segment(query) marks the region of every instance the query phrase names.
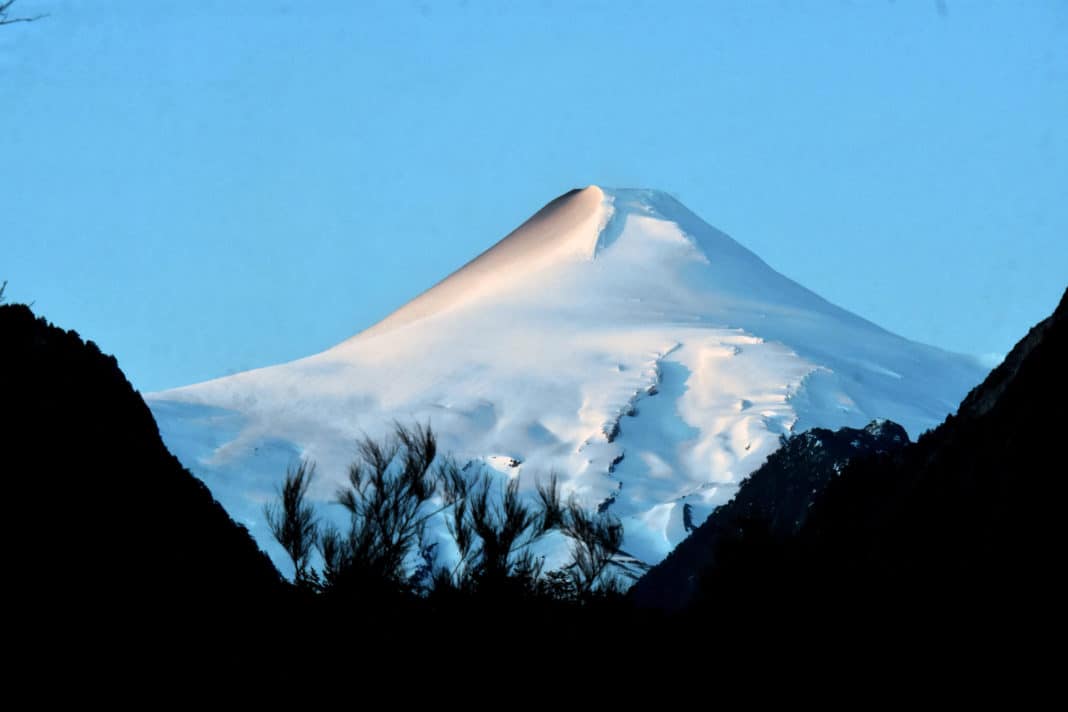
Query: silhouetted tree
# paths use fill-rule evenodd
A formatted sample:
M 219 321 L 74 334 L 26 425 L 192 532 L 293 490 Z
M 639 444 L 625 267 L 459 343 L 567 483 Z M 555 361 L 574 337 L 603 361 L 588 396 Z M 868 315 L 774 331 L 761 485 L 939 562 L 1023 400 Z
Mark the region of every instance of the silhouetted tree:
M 279 494 L 280 502 L 266 504 L 264 510 L 266 520 L 273 535 L 287 553 L 294 566 L 294 583 L 300 586 L 307 586 L 313 583 L 316 577 L 309 575 L 309 562 L 317 542 L 318 528 L 313 507 L 307 500 L 307 494 L 315 473 L 315 464 L 304 461 L 294 469 L 288 469 Z
M 453 585 L 465 590 L 500 591 L 509 588 L 516 592 L 535 593 L 543 564 L 530 551 L 534 544 L 555 528 L 555 521 L 550 513 L 527 504 L 521 495 L 519 477 L 512 479 L 502 487 L 496 487 L 492 479 L 483 472 L 469 479 L 453 464 L 443 469 L 444 501 L 453 508 L 446 518 L 446 524 L 457 545 L 459 559 L 451 571 L 439 577 L 439 585 Z M 555 476 L 549 485 L 559 497 Z
M 350 515 L 345 529 L 329 522 L 319 527 L 306 497 L 314 469 L 308 462 L 287 474 L 277 502 L 266 507 L 269 526 L 295 565 L 295 583 L 321 590 L 332 598 L 355 596 L 383 603 L 411 600 L 432 591 L 436 600 L 477 600 L 480 604 L 507 604 L 521 599 L 585 602 L 602 593 L 619 591 L 619 575 L 636 576 L 634 567 L 620 555 L 623 527 L 616 517 L 588 512 L 573 496 L 564 502 L 556 475 L 537 485 L 537 498 L 531 499 L 522 496 L 519 477 L 502 484 L 484 471 L 469 475 L 449 457 L 438 457 L 436 437 L 430 427 L 395 425 L 392 435 L 381 440 L 364 437 L 359 444 L 359 458 L 349 467 L 348 484 L 338 490 L 336 500 Z M 543 574 L 543 560 L 533 553 L 534 544 L 555 530 L 571 540 L 571 560 L 560 570 Z M 455 543 L 459 559 L 448 567 L 437 567 L 434 562 L 435 544 L 426 542 L 426 523 L 440 514 Z M 322 576 L 308 566 L 314 542 L 318 547 L 323 563 Z
M 46 14 L 41 14 L 33 16 L 11 16 L 10 9 L 14 4 L 16 0 L 0 0 L 0 26 L 24 22 L 32 22 L 47 16 Z
M 381 587 L 385 590 L 400 591 L 407 587 L 407 566 L 422 540 L 427 520 L 443 508 L 432 506 L 438 479 L 432 468 L 437 453 L 436 440 L 431 429 L 420 425 L 411 428 L 396 424 L 393 435 L 382 443 L 366 437 L 359 444 L 360 458 L 350 466 L 347 486 L 338 490 L 337 501 L 348 511 L 350 520 L 347 532 L 328 524 L 320 534 L 319 543 L 324 562 L 324 580 L 330 587 Z
M 571 561 L 565 569 L 571 579 L 572 586 L 579 597 L 588 597 L 597 590 L 616 592 L 624 587 L 619 577 L 636 578 L 641 574 L 640 565 L 622 558 L 623 525 L 617 518 L 607 513 L 594 513 L 582 506 L 573 495 L 563 503 L 555 475 L 547 486 L 538 486 L 538 494 L 546 527 L 559 530 L 571 540 Z

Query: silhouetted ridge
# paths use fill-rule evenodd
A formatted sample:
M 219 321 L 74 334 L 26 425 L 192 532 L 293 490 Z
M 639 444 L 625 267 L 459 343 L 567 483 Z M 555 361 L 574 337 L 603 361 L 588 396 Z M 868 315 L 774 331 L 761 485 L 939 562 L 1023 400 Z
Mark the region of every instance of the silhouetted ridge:
M 729 541 L 721 543 L 697 563 L 706 564 L 696 598 L 697 610 L 704 614 L 744 601 L 751 606 L 776 596 L 780 615 L 823 615 L 841 624 L 855 615 L 866 621 L 880 620 L 956 622 L 978 631 L 996 625 L 1024 631 L 1040 625 L 1058 610 L 1063 590 L 1060 573 L 1065 465 L 1060 446 L 1063 436 L 1063 409 L 1068 393 L 1068 305 L 1063 297 L 1055 313 L 1032 329 L 993 372 L 963 400 L 959 413 L 902 450 L 853 461 L 815 497 L 807 519 L 793 536 L 778 539 L 779 525 L 763 511 L 737 528 Z
M 1065 328 L 1063 323 L 1068 313 L 1068 291 L 1067 290 L 1053 314 L 1030 329 L 1028 333 L 982 383 L 971 391 L 962 402 L 957 415 L 973 417 L 986 413 L 997 401 L 1008 385 L 1014 381 L 1024 361 L 1047 336 L 1056 322 L 1061 330 Z
M 280 576 L 243 527 L 234 523 L 206 488 L 165 449 L 149 409 L 121 372 L 114 357 L 102 354 L 93 342 L 84 343 L 75 332 L 56 328 L 21 305 L 0 306 L 0 379 L 5 423 L 2 429 L 7 540 L 15 543 L 18 594 L 34 606 L 53 607 L 57 615 L 80 611 L 87 621 L 96 613 L 130 624 L 143 611 L 156 621 L 199 610 L 238 604 L 246 606 L 280 591 Z
M 759 521 L 766 526 L 768 535 L 777 540 L 784 540 L 797 534 L 806 520 L 813 501 L 850 460 L 875 454 L 897 451 L 909 443 L 908 436 L 902 427 L 889 421 L 874 421 L 863 429 L 843 428 L 836 431 L 816 428 L 784 441 L 783 447 L 769 456 L 768 461 L 742 483 L 733 499 L 718 508 L 662 562 L 640 579 L 631 590 L 630 597 L 638 606 L 677 610 L 689 604 L 697 591 L 699 572 L 716 565 L 719 548 L 749 522 Z

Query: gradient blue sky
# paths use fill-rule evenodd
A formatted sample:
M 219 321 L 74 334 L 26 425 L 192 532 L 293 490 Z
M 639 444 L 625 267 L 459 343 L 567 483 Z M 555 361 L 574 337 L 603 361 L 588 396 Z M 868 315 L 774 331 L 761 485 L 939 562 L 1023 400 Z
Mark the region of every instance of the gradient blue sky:
M 1068 2 L 599 2 L 359 2 L 238 0 L 18 0 L 15 10 L 51 13 L 39 22 L 0 28 L 0 271 L 12 300 L 35 301 L 36 311 L 114 352 L 137 388 L 156 390 L 312 354 L 368 326 L 496 241 L 556 194 L 588 184 L 663 188 L 791 277 L 842 306 L 912 339 L 972 354 L 1003 353 L 1053 307 L 1068 282 Z

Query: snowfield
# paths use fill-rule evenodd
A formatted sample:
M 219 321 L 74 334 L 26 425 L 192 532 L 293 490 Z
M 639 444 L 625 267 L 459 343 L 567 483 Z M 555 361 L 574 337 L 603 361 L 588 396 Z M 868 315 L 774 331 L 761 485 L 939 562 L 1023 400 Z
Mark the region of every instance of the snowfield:
M 357 436 L 385 434 L 393 421 L 431 423 L 442 450 L 533 487 L 536 478 L 557 472 L 566 491 L 623 519 L 627 552 L 651 564 L 660 560 L 778 446 L 780 437 L 812 427 L 862 427 L 877 416 L 901 423 L 913 438 L 939 423 L 987 372 L 976 360 L 905 340 L 843 310 L 774 271 L 752 253 L 661 191 L 609 190 L 591 186 L 559 197 L 486 252 L 376 325 L 324 352 L 301 360 L 146 396 L 166 443 L 286 572 L 288 564 L 263 522 L 262 504 L 273 497 L 287 466 L 306 456 L 319 464 L 315 495 L 326 502 L 345 477 Z M 430 534 L 448 539 L 442 525 Z

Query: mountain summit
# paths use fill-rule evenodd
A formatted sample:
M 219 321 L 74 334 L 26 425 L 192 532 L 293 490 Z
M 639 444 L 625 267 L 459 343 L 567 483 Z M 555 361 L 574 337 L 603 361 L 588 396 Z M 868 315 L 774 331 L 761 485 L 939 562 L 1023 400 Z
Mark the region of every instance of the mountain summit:
M 378 323 L 325 352 L 304 359 L 151 395 L 148 399 L 167 444 L 280 563 L 284 561 L 262 521 L 262 502 L 271 497 L 287 466 L 301 456 L 316 459 L 323 474 L 318 494 L 326 500 L 345 476 L 357 435 L 386 433 L 393 420 L 431 422 L 443 450 L 474 466 L 482 464 L 529 486 L 552 471 L 589 506 L 613 512 L 624 521 L 627 552 L 652 564 L 662 558 L 780 444 L 780 438 L 810 427 L 862 427 L 876 417 L 900 422 L 913 437 L 938 424 L 985 373 L 974 360 L 903 339 L 830 303 L 777 272 L 733 239 L 712 227 L 666 193 L 649 190 L 610 190 L 591 186 L 556 198 L 491 248 Z

